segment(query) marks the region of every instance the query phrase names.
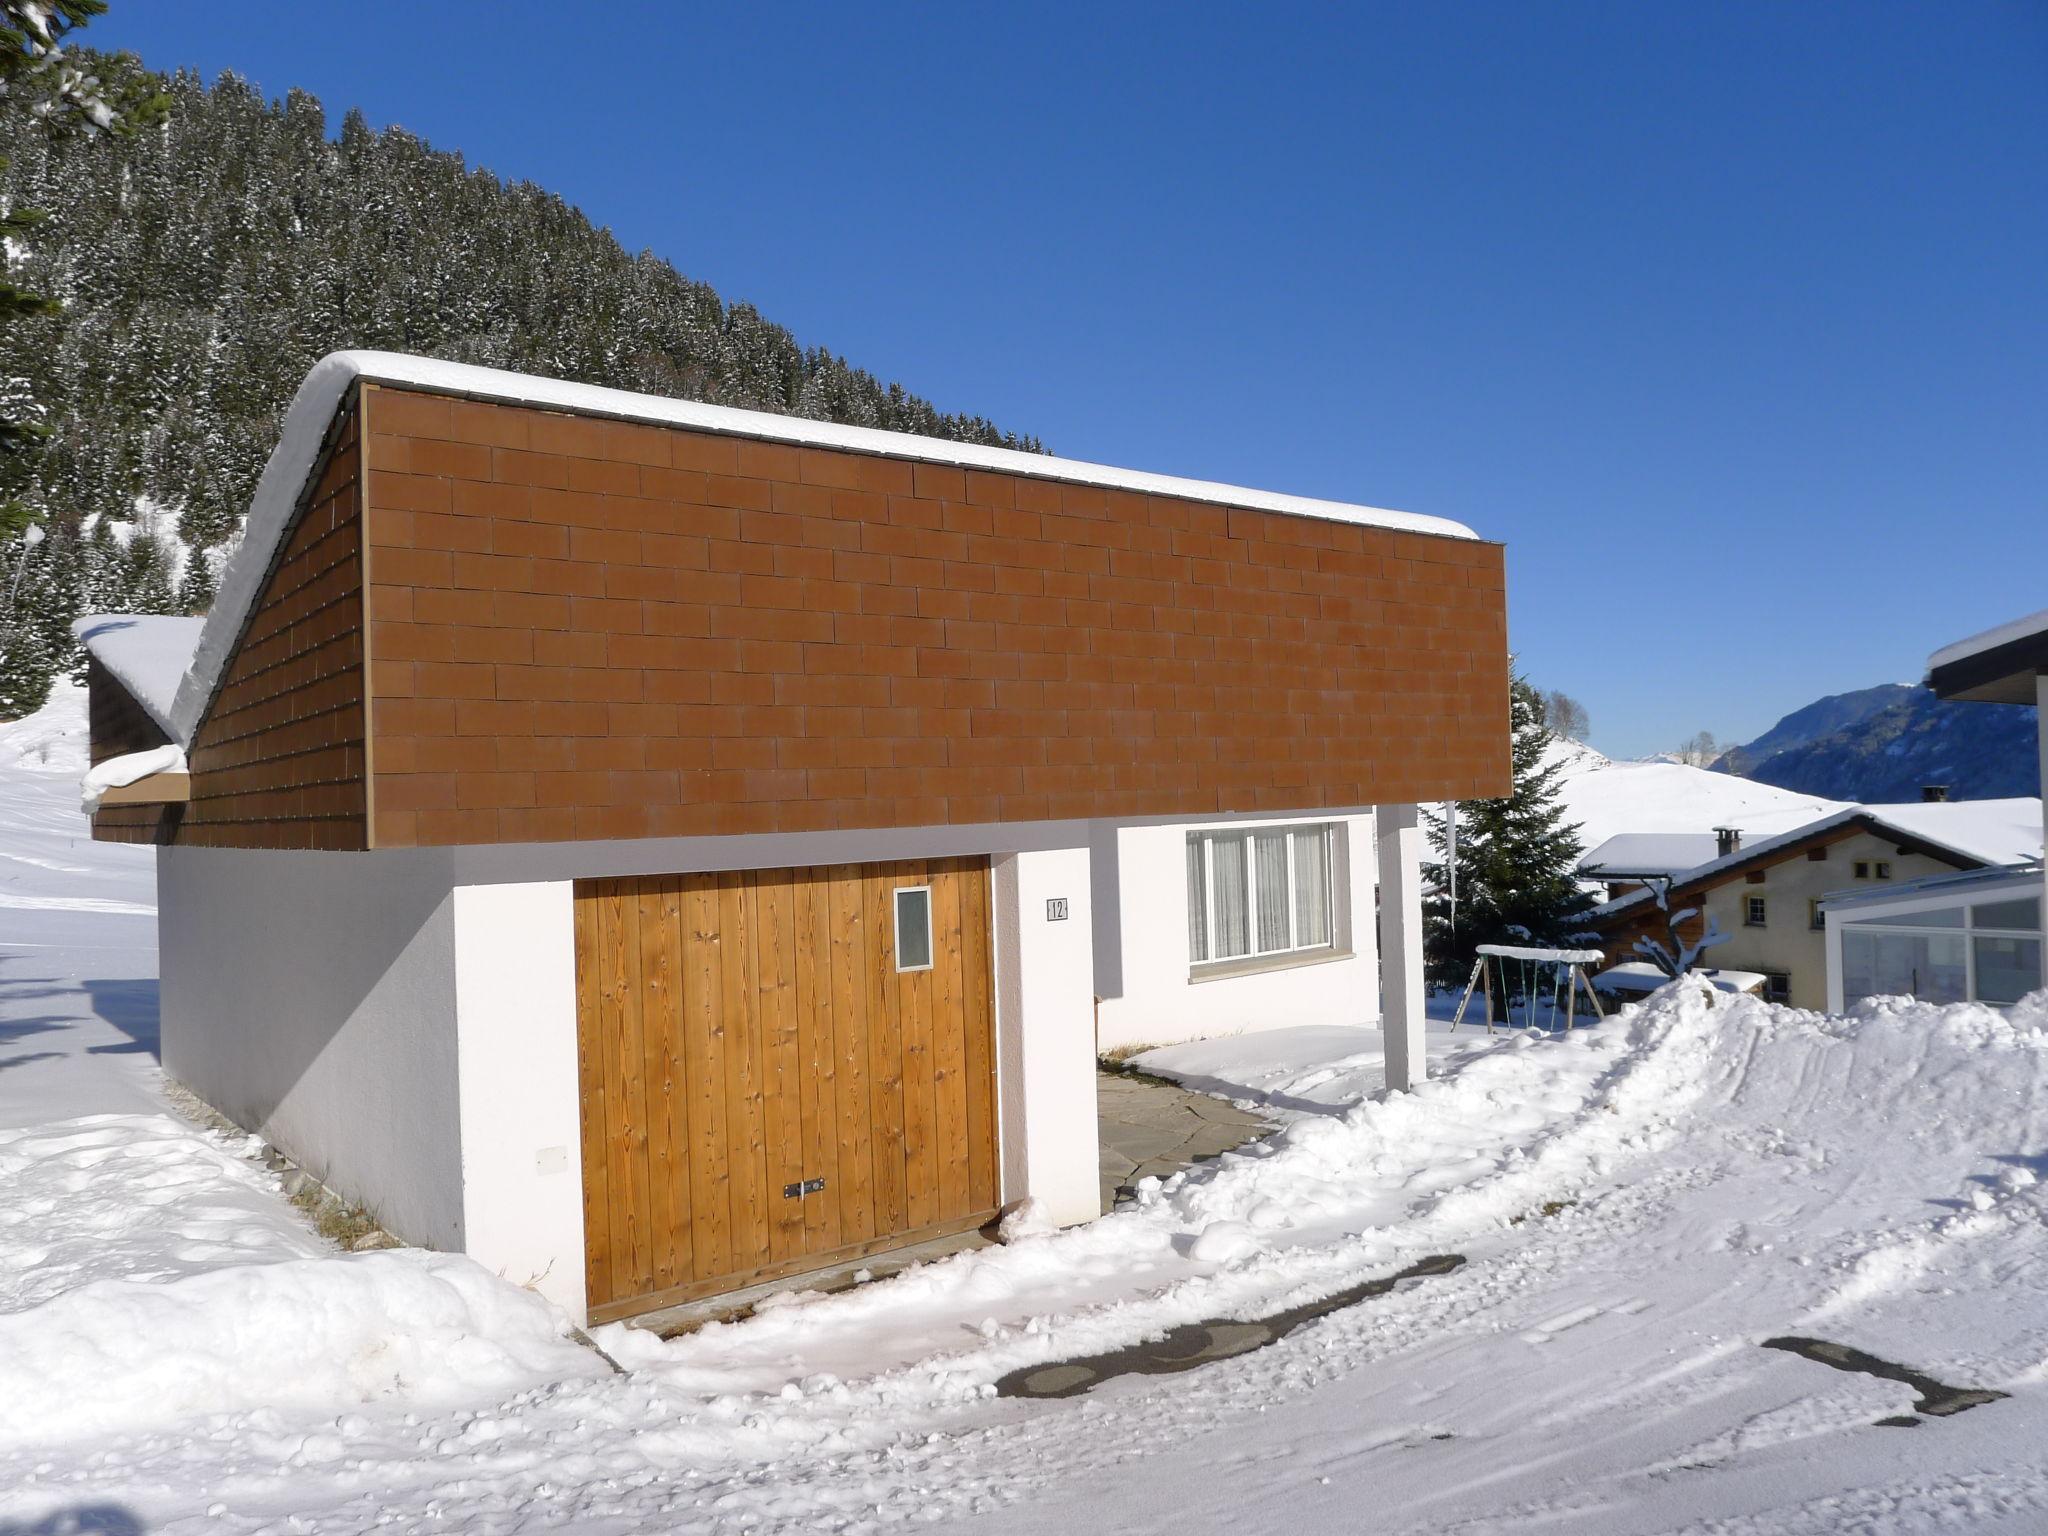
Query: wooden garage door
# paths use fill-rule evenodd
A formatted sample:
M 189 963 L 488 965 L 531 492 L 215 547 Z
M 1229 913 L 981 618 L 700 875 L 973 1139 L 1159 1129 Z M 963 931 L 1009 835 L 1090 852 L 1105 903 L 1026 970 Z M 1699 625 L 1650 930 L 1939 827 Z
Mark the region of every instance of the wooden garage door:
M 578 881 L 575 902 L 588 1302 L 598 1322 L 982 1223 L 998 1205 L 987 860 L 940 861 Z M 897 969 L 895 892 L 929 886 L 932 949 L 928 969 Z

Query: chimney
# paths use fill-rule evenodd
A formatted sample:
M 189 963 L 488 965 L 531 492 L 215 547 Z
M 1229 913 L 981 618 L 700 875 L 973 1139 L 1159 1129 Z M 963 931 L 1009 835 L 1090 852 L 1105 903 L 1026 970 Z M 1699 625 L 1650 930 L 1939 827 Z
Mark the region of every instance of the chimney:
M 1717 842 L 1717 856 L 1724 858 L 1737 852 L 1741 846 L 1741 829 L 1730 827 L 1714 828 L 1714 832 Z
M 1939 803 L 1948 801 L 1950 787 L 1945 784 L 1922 785 L 1920 792 L 1922 801 L 1928 803 Z

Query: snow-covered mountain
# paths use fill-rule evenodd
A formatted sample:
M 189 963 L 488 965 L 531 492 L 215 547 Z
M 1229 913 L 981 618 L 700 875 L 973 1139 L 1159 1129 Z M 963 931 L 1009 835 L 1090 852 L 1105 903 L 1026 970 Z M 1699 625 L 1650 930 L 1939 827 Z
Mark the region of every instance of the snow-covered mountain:
M 2029 706 L 1946 702 L 1918 686 L 1887 685 L 1829 697 L 1790 714 L 1754 742 L 1730 750 L 1715 765 L 1718 770 L 1797 792 L 1870 802 L 1915 800 L 1924 785 L 1946 785 L 1952 800 L 1976 800 L 2039 795 L 2040 783 L 2034 709 Z

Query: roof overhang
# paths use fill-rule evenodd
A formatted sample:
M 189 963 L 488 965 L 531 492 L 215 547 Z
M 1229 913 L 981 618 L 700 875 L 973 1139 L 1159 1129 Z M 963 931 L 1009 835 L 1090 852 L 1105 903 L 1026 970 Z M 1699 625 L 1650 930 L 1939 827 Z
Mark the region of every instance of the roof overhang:
M 100 808 L 125 805 L 162 805 L 188 802 L 191 797 L 190 775 L 183 771 L 168 771 L 149 775 L 130 784 L 111 787 L 102 792 L 98 803 Z
M 2040 677 L 2048 672 L 2048 610 L 1941 649 L 1930 658 L 1926 681 L 1931 690 L 1940 698 L 1982 702 L 2036 704 Z

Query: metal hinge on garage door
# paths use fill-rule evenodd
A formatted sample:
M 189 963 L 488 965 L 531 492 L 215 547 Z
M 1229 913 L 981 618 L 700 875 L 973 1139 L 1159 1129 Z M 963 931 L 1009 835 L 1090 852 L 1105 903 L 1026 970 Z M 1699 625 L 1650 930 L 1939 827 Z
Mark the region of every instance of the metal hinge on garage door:
M 826 1187 L 827 1182 L 823 1177 L 807 1179 L 799 1183 L 790 1183 L 783 1186 L 782 1194 L 785 1199 L 800 1198 L 822 1192 Z

